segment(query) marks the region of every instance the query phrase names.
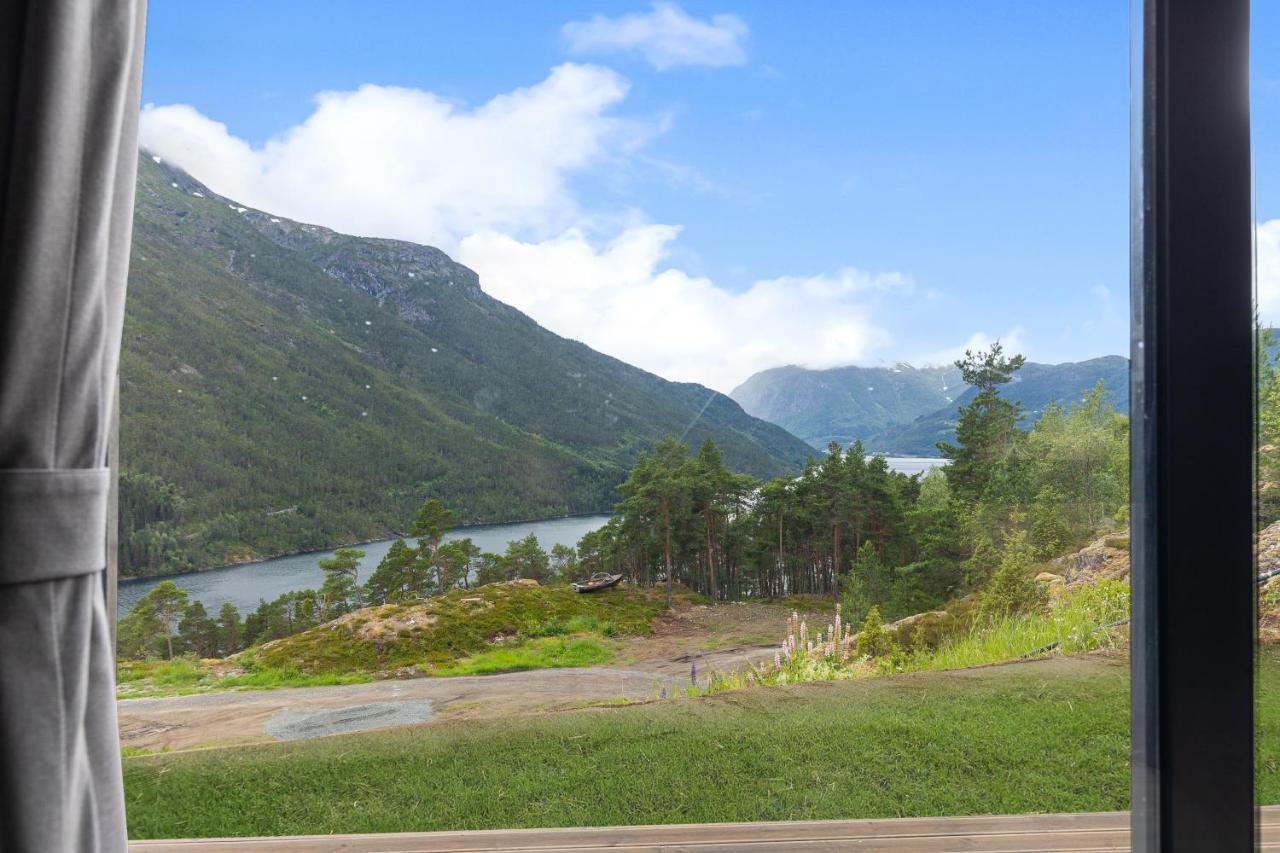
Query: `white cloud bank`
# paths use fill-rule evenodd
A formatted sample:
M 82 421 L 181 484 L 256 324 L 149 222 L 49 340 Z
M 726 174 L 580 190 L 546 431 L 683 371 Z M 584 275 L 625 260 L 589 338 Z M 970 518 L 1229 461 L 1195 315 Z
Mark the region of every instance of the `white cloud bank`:
M 705 21 L 694 18 L 672 3 L 658 2 L 646 13 L 631 13 L 614 19 L 598 15 L 587 21 L 566 23 L 562 31 L 572 54 L 596 54 L 616 52 L 638 53 L 656 69 L 663 70 L 678 66 L 699 66 L 722 67 L 743 64 L 747 60 L 743 42 L 748 33 L 748 25 L 737 16 L 730 14 L 718 14 Z
M 581 231 L 572 229 L 551 240 L 528 244 L 491 231 L 464 239 L 460 261 L 477 270 L 489 293 L 529 313 L 550 329 L 676 381 L 696 381 L 726 393 L 755 371 L 786 364 L 829 367 L 865 359 L 891 339 L 874 321 L 874 304 L 881 293 L 909 291 L 912 283 L 900 274 L 873 275 L 847 268 L 835 274 L 761 280 L 741 292 L 725 291 L 708 279 L 661 266 L 668 246 L 680 229 L 666 225 L 631 227 L 601 248 L 594 247 Z
M 673 380 L 699 381 L 726 393 L 755 371 L 788 363 L 824 367 L 874 360 L 891 339 L 876 320 L 878 302 L 911 291 L 911 282 L 901 274 L 871 274 L 848 268 L 830 274 L 764 279 L 734 292 L 664 263 L 679 226 L 646 223 L 641 212 L 586 212 L 568 189 L 573 174 L 634 159 L 652 129 L 610 113 L 627 96 L 628 82 L 609 69 L 569 63 L 553 69 L 543 82 L 496 96 L 481 106 L 467 109 L 427 91 L 377 86 L 320 94 L 312 116 L 256 148 L 188 105 L 148 106 L 141 115 L 141 145 L 233 200 L 272 213 L 360 235 L 397 238 L 438 246 L 480 273 L 482 288 L 558 333 Z M 623 222 L 602 238 L 599 222 Z
M 355 91 L 321 93 L 311 117 L 256 149 L 188 105 L 144 107 L 140 124 L 140 144 L 229 197 L 264 210 L 325 225 L 349 233 L 414 240 L 450 249 L 465 235 L 486 229 L 551 234 L 582 217 L 565 185 L 567 176 L 613 154 L 621 154 L 643 141 L 647 128 L 606 114 L 627 95 L 628 82 L 610 69 L 567 63 L 552 70 L 543 82 L 499 95 L 475 109 L 464 109 L 428 91 L 366 84 Z
M 1280 325 L 1280 219 L 1273 219 L 1259 225 L 1256 232 L 1256 258 L 1257 308 L 1260 320 L 1268 325 Z

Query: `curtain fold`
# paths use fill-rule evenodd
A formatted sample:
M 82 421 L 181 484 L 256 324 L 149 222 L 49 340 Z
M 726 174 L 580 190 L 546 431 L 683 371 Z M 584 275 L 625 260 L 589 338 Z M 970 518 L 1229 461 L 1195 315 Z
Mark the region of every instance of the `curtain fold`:
M 114 696 L 113 657 L 102 590 L 109 481 L 106 457 L 114 382 L 118 364 L 133 207 L 145 0 L 8 0 L 0 5 L 0 851 L 125 851 L 126 834 Z

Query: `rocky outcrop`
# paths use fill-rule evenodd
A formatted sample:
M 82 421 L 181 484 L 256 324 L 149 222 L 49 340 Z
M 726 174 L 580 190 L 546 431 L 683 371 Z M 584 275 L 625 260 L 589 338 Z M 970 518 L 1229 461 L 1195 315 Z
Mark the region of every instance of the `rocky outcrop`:
M 1101 537 L 1075 553 L 1056 558 L 1050 562 L 1059 570 L 1057 574 L 1068 589 L 1084 583 L 1093 583 L 1100 579 L 1115 580 L 1127 580 L 1130 572 L 1129 538 L 1127 530 Z

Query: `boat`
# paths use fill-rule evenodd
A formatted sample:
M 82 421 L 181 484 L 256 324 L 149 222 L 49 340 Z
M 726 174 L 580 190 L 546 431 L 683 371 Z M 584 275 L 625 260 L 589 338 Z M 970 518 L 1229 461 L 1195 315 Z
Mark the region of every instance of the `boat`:
M 571 588 L 577 593 L 589 593 L 596 592 L 616 586 L 623 578 L 623 574 L 610 574 L 601 572 L 594 574 L 586 581 L 580 583 L 576 582 L 570 584 Z

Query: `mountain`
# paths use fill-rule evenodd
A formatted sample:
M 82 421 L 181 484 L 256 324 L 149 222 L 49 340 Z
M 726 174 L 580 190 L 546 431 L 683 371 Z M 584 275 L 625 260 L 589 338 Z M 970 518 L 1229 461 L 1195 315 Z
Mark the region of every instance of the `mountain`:
M 162 573 L 381 536 L 402 529 L 425 496 L 439 497 L 468 524 L 608 510 L 616 499 L 615 488 L 638 453 L 670 433 L 694 445 L 711 436 L 735 469 L 766 477 L 802 466 L 812 449 L 779 427 L 748 415 L 733 400 L 697 384 L 670 382 L 547 331 L 521 312 L 486 295 L 476 274 L 437 249 L 400 241 L 349 236 L 253 210 L 216 194 L 184 173 L 146 156 L 141 157 L 122 359 L 122 573 Z
M 850 366 L 821 370 L 810 370 L 795 366 L 780 367 L 756 373 L 732 391 L 730 396 L 749 413 L 782 426 L 814 447 L 825 448 L 832 440 L 845 445 L 889 427 L 906 423 L 945 406 L 964 389 L 959 370 L 953 366 L 916 369 L 904 363 L 891 368 Z
M 894 455 L 937 456 L 937 441 L 953 441 L 958 409 L 967 404 L 977 392 L 962 384 L 957 368 L 897 366 L 893 368 L 865 368 L 849 367 L 815 371 L 791 366 L 756 373 L 730 394 L 747 412 L 785 427 L 819 449 L 832 439 L 846 445 L 860 438 L 869 451 Z M 1128 413 L 1128 358 L 1108 356 L 1075 363 L 1049 364 L 1027 363 L 1001 393 L 1021 403 L 1025 412 L 1024 425 L 1029 427 L 1052 400 L 1069 407 L 1102 380 L 1107 391 L 1107 398 L 1119 411 Z

